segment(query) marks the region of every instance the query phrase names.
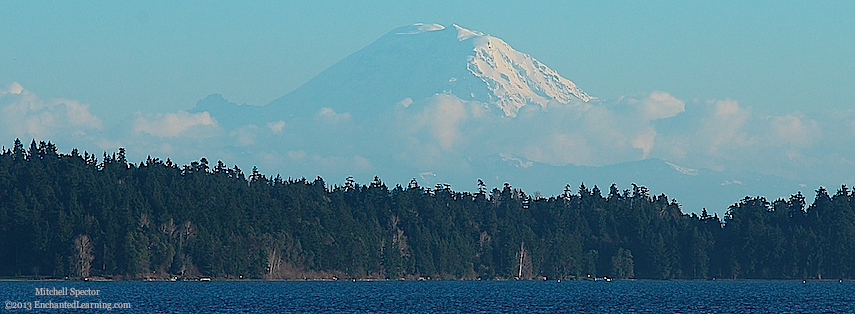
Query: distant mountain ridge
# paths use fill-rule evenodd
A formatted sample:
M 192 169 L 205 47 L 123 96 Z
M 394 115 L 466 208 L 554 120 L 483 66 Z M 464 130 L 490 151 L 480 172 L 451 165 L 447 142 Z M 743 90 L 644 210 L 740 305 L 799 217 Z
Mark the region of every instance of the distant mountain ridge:
M 699 212 L 704 208 L 712 211 L 721 211 L 744 197 L 767 196 L 770 202 L 777 198 L 790 195 L 778 195 L 782 190 L 794 194 L 798 191 L 809 192 L 804 195 L 813 195 L 810 190 L 805 191 L 809 186 L 784 178 L 756 173 L 740 173 L 687 168 L 656 158 L 634 161 L 599 167 L 566 165 L 567 166 L 553 166 L 526 160 L 522 157 L 507 156 L 491 156 L 477 163 L 483 167 L 474 172 L 489 174 L 487 182 L 494 183 L 509 182 L 517 186 L 525 187 L 528 193 L 535 193 L 534 187 L 548 189 L 539 191 L 546 195 L 556 195 L 561 193 L 557 188 L 569 183 L 575 193 L 581 183 L 590 188 L 596 187 L 608 194 L 609 186 L 614 183 L 621 190 L 630 189 L 633 183 L 647 187 L 654 194 L 665 194 L 678 200 L 685 210 Z

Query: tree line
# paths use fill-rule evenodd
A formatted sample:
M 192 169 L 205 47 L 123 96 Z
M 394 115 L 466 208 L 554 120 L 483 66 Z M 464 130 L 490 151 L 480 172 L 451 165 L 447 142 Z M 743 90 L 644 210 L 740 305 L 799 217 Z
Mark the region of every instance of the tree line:
M 479 180 L 476 192 L 459 192 L 446 185 L 423 187 L 416 182 L 389 187 L 377 177 L 367 185 L 348 179 L 341 185 L 328 185 L 319 177 L 313 180 L 261 175 L 255 168 L 247 174 L 237 167 L 210 163 L 204 158 L 184 166 L 150 157 L 139 163 L 129 163 L 123 149 L 99 158 L 86 152 L 58 153 L 55 144 L 32 141 L 28 149 L 17 139 L 10 149 L 2 148 L 0 159 L 0 277 L 71 278 L 101 277 L 121 279 L 218 277 L 222 278 L 289 279 L 313 278 L 466 279 L 580 279 L 594 277 L 669 279 L 747 278 L 768 279 L 854 278 L 855 270 L 855 193 L 844 185 L 832 196 L 822 187 L 810 207 L 801 193 L 770 202 L 761 197 L 747 197 L 733 204 L 722 217 L 683 212 L 678 202 L 637 185 L 622 190 L 613 184 L 607 191 L 581 184 L 575 191 L 568 184 L 563 194 L 549 197 L 530 195 L 507 184 L 490 190 Z

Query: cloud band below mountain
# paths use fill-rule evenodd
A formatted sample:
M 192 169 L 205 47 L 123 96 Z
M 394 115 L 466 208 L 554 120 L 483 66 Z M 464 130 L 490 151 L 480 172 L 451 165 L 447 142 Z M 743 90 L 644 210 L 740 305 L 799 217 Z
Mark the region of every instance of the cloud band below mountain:
M 352 175 L 366 181 L 379 174 L 394 182 L 405 182 L 421 173 L 430 172 L 437 178 L 465 177 L 473 181 L 481 176 L 473 163 L 488 156 L 501 156 L 520 165 L 528 165 L 532 162 L 560 166 L 569 164 L 599 166 L 649 158 L 659 158 L 686 167 L 719 170 L 750 170 L 792 178 L 812 178 L 832 185 L 853 181 L 855 148 L 855 111 L 850 109 L 831 112 L 761 114 L 731 99 L 686 102 L 661 91 L 604 101 L 560 103 L 551 102 L 545 106 L 524 106 L 513 119 L 480 102 L 462 100 L 453 95 L 441 94 L 394 105 L 372 117 L 361 119 L 329 107 L 320 108 L 313 116 L 274 117 L 226 130 L 217 120 L 231 117 L 216 117 L 207 112 L 138 113 L 113 127 L 105 128 L 101 118 L 89 112 L 88 106 L 75 101 L 58 99 L 45 100 L 14 83 L 0 89 L 1 135 L 11 143 L 13 138 L 52 140 L 65 147 L 76 147 L 93 152 L 127 146 L 130 160 L 142 160 L 149 154 L 164 158 L 189 161 L 205 156 L 212 160 L 220 159 L 247 168 L 257 165 L 267 173 L 280 173 L 286 176 L 324 176 L 336 180 Z M 236 106 L 231 114 L 240 115 L 241 108 Z M 571 181 L 585 178 L 567 178 Z

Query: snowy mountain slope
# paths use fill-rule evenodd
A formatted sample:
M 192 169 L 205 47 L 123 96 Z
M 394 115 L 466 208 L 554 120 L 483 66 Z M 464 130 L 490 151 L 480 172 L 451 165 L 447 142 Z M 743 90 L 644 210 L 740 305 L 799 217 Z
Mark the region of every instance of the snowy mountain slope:
M 593 99 L 574 84 L 527 54 L 516 51 L 501 39 L 453 25 L 449 27 L 436 24 L 415 24 L 394 29 L 369 45 L 335 64 L 299 88 L 267 105 L 268 114 L 285 118 L 297 114 L 312 114 L 323 108 L 330 108 L 339 113 L 349 112 L 355 116 L 370 116 L 398 104 L 406 104 L 438 94 L 452 94 L 463 100 L 479 102 L 502 111 L 505 115 L 513 117 L 522 106 L 529 105 L 545 106 L 551 99 L 564 104 L 573 101 L 588 101 Z
M 475 55 L 470 58 L 467 67 L 471 73 L 486 83 L 491 93 L 486 94 L 490 99 L 475 99 L 484 102 L 494 104 L 503 110 L 506 115 L 515 116 L 517 111 L 524 105 L 533 104 L 544 106 L 553 99 L 561 103 L 567 103 L 580 100 L 586 102 L 594 98 L 579 89 L 573 82 L 561 77 L 558 73 L 526 54 L 516 51 L 499 38 L 483 35 L 472 38 Z M 460 33 L 469 32 L 454 24 Z

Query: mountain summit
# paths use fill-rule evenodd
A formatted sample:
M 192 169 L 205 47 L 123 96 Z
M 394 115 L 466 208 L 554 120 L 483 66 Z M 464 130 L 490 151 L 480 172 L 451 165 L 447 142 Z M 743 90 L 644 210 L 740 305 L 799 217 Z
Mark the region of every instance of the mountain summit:
M 270 115 L 293 115 L 310 109 L 314 114 L 320 108 L 330 108 L 337 112 L 349 112 L 355 116 L 370 115 L 378 109 L 399 104 L 405 105 L 438 94 L 453 95 L 465 101 L 477 101 L 500 110 L 507 116 L 514 117 L 520 108 L 527 105 L 545 106 L 551 101 L 566 103 L 574 101 L 586 102 L 594 98 L 581 90 L 572 82 L 527 54 L 516 51 L 501 39 L 455 25 L 448 27 L 442 25 L 417 23 L 412 25 L 396 28 L 369 45 L 330 67 L 302 86 L 267 105 Z

